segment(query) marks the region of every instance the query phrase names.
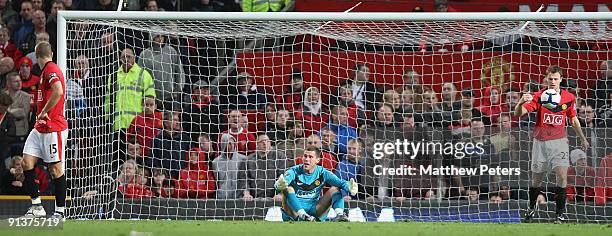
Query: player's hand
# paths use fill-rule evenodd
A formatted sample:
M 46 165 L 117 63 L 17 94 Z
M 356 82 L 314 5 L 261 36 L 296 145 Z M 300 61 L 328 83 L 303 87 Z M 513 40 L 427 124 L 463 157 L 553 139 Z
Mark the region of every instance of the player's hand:
M 530 94 L 532 93 L 524 93 L 519 102 L 520 103 L 522 104 L 523 103 L 531 102 L 533 99 L 533 95 Z
M 41 112 L 36 118 L 36 122 L 42 124 L 46 124 L 46 121 L 49 120 L 49 117 L 47 112 Z
M 351 195 L 354 196 L 358 193 L 358 185 L 352 177 L 349 181 L 349 190 Z
M 581 146 L 584 151 L 586 151 L 589 147 L 590 149 L 590 145 L 589 143 L 586 139 L 582 139 L 581 142 Z
M 275 184 L 276 189 L 281 192 L 285 191 L 287 189 L 288 185 L 285 179 L 283 174 L 282 173 L 276 181 Z
M 12 184 L 13 186 L 18 187 L 22 187 L 23 185 L 24 184 L 20 181 L 13 181 Z

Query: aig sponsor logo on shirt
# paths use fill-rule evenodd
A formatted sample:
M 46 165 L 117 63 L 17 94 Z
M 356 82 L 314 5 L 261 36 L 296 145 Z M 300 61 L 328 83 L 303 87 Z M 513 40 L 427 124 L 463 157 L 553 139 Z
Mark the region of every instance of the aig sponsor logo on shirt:
M 563 115 L 557 115 L 545 113 L 543 118 L 543 122 L 544 124 L 557 125 L 561 125 L 563 120 Z

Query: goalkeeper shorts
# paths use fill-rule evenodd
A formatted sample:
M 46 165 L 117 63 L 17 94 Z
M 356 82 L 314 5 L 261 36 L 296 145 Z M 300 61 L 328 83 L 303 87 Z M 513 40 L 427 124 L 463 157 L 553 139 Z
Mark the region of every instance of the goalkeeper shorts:
M 306 213 L 312 216 L 316 217 L 321 221 L 325 221 L 327 217 L 327 213 L 329 212 L 325 212 L 321 217 L 317 216 L 316 205 L 318 204 L 314 203 L 307 203 L 301 202 L 302 206 Z M 285 210 L 286 209 L 282 208 L 282 218 L 284 222 L 291 221 L 298 221 L 298 217 L 293 217 L 288 214 Z

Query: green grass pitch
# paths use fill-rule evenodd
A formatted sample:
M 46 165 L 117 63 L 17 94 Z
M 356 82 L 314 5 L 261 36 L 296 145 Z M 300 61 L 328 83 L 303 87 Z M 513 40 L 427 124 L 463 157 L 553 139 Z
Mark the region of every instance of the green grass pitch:
M 221 235 L 225 236 L 236 235 L 244 236 L 259 235 L 288 235 L 292 236 L 301 235 L 380 235 L 384 236 L 395 235 L 412 235 L 416 236 L 437 235 L 458 236 L 467 235 L 471 236 L 484 235 L 488 236 L 505 235 L 529 235 L 560 236 L 565 235 L 577 236 L 599 235 L 606 236 L 612 235 L 612 224 L 606 224 L 507 224 L 485 223 L 433 223 L 411 222 L 381 223 L 361 223 L 301 222 L 294 223 L 251 221 L 223 221 L 219 222 L 203 221 L 141 221 L 67 221 L 63 230 L 0 230 L 0 235 L 15 236 L 33 235 L 38 236 L 44 235 L 123 236 L 137 236 L 170 235 L 174 236 L 185 235 Z

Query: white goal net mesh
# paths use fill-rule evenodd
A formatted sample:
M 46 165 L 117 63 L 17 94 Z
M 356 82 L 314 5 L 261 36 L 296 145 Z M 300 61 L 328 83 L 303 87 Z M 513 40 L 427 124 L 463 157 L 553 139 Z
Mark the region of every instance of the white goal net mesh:
M 269 209 L 282 204 L 273 188 L 274 180 L 288 168 L 301 162 L 304 149 L 311 145 L 323 150 L 322 166 L 346 180 L 354 177 L 360 185 L 358 196 L 346 198 L 346 209 L 359 208 L 367 221 L 387 220 L 505 222 L 518 222 L 527 202 L 530 183 L 531 137 L 535 116 L 515 117 L 512 110 L 522 93 L 545 88 L 545 71 L 551 65 L 561 66 L 564 77 L 563 88 L 576 95 L 578 115 L 592 147 L 580 154 L 576 136 L 569 128 L 570 166 L 567 212 L 570 219 L 577 221 L 612 221 L 612 132 L 608 129 L 612 124 L 612 22 L 554 22 L 490 21 L 390 22 L 123 20 L 67 20 L 67 50 L 67 79 L 77 81 L 78 89 L 66 93 L 70 130 L 67 169 L 70 200 L 68 216 L 76 218 L 219 219 L 264 219 Z M 380 154 L 380 144 L 395 140 L 453 145 L 453 152 Z M 551 174 L 543 180 L 538 219 L 554 215 L 555 176 Z M 432 172 L 451 166 L 479 170 L 473 175 Z M 469 152 L 460 142 L 479 142 L 485 145 L 482 152 Z M 481 166 L 508 171 L 481 173 Z

